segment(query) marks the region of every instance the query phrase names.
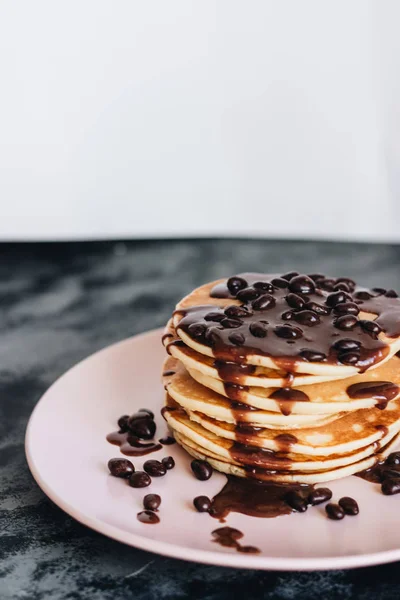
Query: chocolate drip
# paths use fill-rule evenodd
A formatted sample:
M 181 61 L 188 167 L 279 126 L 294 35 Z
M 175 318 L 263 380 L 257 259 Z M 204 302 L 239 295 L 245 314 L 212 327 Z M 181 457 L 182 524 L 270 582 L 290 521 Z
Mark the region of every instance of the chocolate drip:
M 259 469 L 260 470 L 274 472 L 279 469 L 280 470 L 287 468 L 292 464 L 291 459 L 270 449 L 257 447 L 241 442 L 235 442 L 230 449 L 230 453 L 233 460 L 245 466 L 247 472 L 250 477 L 257 475 Z
M 346 391 L 349 397 L 354 399 L 371 398 L 377 400 L 376 407 L 382 410 L 386 408 L 389 401 L 397 397 L 400 391 L 399 386 L 391 382 L 381 381 L 371 381 L 369 382 L 362 382 L 349 386 Z
M 248 418 L 251 413 L 258 410 L 258 409 L 249 405 L 236 401 L 232 401 L 231 406 L 231 410 L 232 416 L 236 422 L 242 422 L 240 421 L 249 422 L 252 417 Z
M 238 552 L 245 553 L 250 553 L 254 554 L 261 553 L 259 549 L 253 546 L 242 546 L 238 540 L 243 538 L 244 534 L 238 530 L 230 527 L 223 527 L 213 531 L 212 534 L 214 538 L 213 541 L 225 547 L 235 548 Z
M 110 443 L 114 445 L 120 446 L 121 453 L 128 456 L 143 456 L 159 450 L 162 448 L 161 444 L 153 442 L 144 442 L 130 433 L 121 433 L 117 431 L 107 435 L 106 439 Z
M 226 382 L 224 382 L 224 386 L 225 392 L 228 398 L 235 401 L 240 401 L 242 398 L 244 393 L 249 391 L 249 387 L 237 384 Z
M 296 437 L 294 435 L 290 434 L 280 434 L 274 438 L 274 440 L 278 446 L 281 451 L 286 451 L 286 452 L 290 451 L 292 445 L 296 444 L 298 441 Z
M 281 412 L 283 415 L 287 416 L 291 414 L 293 407 L 296 402 L 305 402 L 309 401 L 309 396 L 300 390 L 286 387 L 285 388 L 281 388 L 273 392 L 273 393 L 268 397 L 277 401 Z
M 290 514 L 293 510 L 285 501 L 288 492 L 295 491 L 307 497 L 314 487 L 310 485 L 266 483 L 253 479 L 240 478 L 228 475 L 226 484 L 223 488 L 212 500 L 210 515 L 215 518 L 222 520 L 225 519 L 230 512 L 235 512 L 251 516 L 269 518 Z
M 239 364 L 232 362 L 226 362 L 218 360 L 214 360 L 214 366 L 217 370 L 220 377 L 222 381 L 241 384 L 243 381 L 243 377 L 254 374 L 256 367 L 252 365 Z

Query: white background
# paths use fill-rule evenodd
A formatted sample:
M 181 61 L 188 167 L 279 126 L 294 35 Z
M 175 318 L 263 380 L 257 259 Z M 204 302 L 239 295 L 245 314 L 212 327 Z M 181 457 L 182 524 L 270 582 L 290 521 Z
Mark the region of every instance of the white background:
M 0 239 L 57 239 L 104 237 L 140 237 L 233 234 L 344 239 L 400 240 L 400 112 L 400 3 L 396 0 L 250 0 L 59 0 L 0 0 Z

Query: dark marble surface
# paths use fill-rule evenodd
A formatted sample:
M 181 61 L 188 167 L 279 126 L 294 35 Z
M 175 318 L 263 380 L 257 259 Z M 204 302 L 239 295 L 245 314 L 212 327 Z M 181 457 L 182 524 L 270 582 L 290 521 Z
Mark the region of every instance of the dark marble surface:
M 318 271 L 355 277 L 364 283 L 400 288 L 400 246 L 322 243 L 213 240 L 185 241 L 71 244 L 0 245 L 0 599 L 62 600 L 66 599 L 209 600 L 237 598 L 279 600 L 397 600 L 400 596 L 400 564 L 348 571 L 296 573 L 246 571 L 193 564 L 161 557 L 130 548 L 94 533 L 71 519 L 49 501 L 35 484 L 26 466 L 23 443 L 26 424 L 34 405 L 48 386 L 70 366 L 98 349 L 130 335 L 165 324 L 177 299 L 199 284 L 238 271 Z

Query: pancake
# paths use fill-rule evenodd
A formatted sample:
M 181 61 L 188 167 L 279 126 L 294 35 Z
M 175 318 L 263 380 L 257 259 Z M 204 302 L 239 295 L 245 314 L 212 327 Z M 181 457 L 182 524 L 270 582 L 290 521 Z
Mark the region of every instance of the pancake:
M 311 292 L 295 294 L 298 277 L 288 282 L 285 288 L 273 286 L 274 277 L 263 274 L 244 274 L 236 277 L 244 277 L 255 295 L 255 300 L 242 301 L 231 295 L 226 286 L 226 280 L 221 280 L 199 287 L 177 304 L 173 320 L 178 335 L 183 342 L 198 353 L 221 360 L 237 362 L 274 369 L 281 369 L 284 364 L 288 371 L 318 375 L 350 376 L 366 368 L 371 368 L 391 358 L 400 348 L 400 298 L 390 296 L 391 291 L 384 294 L 354 286 L 353 292 L 326 289 L 325 279 L 313 283 L 307 276 L 302 276 L 305 290 L 307 285 L 314 286 Z M 221 326 L 221 317 L 228 306 L 244 306 L 249 315 L 239 319 L 226 318 L 226 326 Z M 349 302 L 356 311 L 360 310 L 351 329 L 342 321 L 338 323 L 339 318 L 352 317 L 351 313 L 341 315 L 339 304 L 348 306 Z M 251 333 L 250 325 L 259 328 L 266 321 L 267 335 L 260 337 Z M 291 308 L 287 299 L 289 293 L 300 299 L 301 309 Z M 271 298 L 270 306 L 255 310 L 256 302 L 267 296 Z M 250 286 L 257 281 L 271 288 L 271 295 Z M 338 302 L 333 308 L 333 295 L 342 293 L 346 302 Z M 238 343 L 229 341 L 232 334 L 244 337 L 244 342 Z M 365 322 L 375 320 L 376 335 Z M 197 325 L 196 334 L 190 333 L 190 325 Z M 210 313 L 217 313 L 216 321 L 209 318 Z M 308 308 L 318 306 L 318 313 Z M 233 321 L 237 321 L 233 328 L 228 323 Z M 334 285 L 344 285 L 330 279 Z M 216 293 L 223 296 L 225 291 L 225 297 L 215 297 Z M 319 314 L 325 310 L 329 314 Z M 318 360 L 319 355 L 326 358 Z M 290 313 L 290 320 L 285 318 Z M 353 342 L 353 349 L 348 343 Z

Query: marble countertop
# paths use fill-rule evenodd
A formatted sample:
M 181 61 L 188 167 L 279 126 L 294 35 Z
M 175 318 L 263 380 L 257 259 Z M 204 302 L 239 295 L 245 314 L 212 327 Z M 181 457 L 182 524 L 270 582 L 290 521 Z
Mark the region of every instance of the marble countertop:
M 77 523 L 50 502 L 37 486 L 29 472 L 24 455 L 24 433 L 30 413 L 45 389 L 69 367 L 94 351 L 126 337 L 164 324 L 177 300 L 198 284 L 239 271 L 283 271 L 322 272 L 353 277 L 366 284 L 400 289 L 400 246 L 363 244 L 232 240 L 184 240 L 180 241 L 108 242 L 57 244 L 1 244 L 0 256 L 0 600 L 57 600 L 77 599 L 196 600 L 214 600 L 241 597 L 251 600 L 398 600 L 400 587 L 399 563 L 350 571 L 296 573 L 248 571 L 193 564 L 145 553 L 110 540 Z

